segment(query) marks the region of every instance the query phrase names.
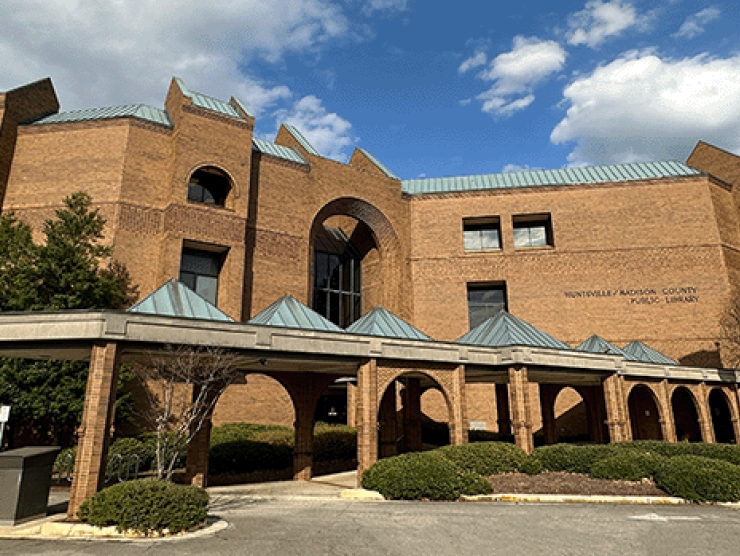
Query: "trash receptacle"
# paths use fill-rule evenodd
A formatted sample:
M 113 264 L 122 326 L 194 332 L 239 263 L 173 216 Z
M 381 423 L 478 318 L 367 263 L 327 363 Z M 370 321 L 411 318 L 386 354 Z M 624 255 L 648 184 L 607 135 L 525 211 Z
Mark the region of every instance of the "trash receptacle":
M 15 449 L 0 453 L 0 526 L 12 526 L 36 518 L 46 516 L 53 464 L 61 448 L 45 446 L 41 447 L 26 447 Z

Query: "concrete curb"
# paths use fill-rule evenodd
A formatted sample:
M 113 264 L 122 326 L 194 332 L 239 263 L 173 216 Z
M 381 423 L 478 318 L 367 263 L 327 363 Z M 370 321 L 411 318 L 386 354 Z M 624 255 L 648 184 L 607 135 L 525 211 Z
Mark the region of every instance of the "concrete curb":
M 340 498 L 344 500 L 352 500 L 375 501 L 384 501 L 385 499 L 381 494 L 375 491 L 362 489 L 350 489 L 340 492 Z
M 670 497 L 630 496 L 599 495 L 594 496 L 574 495 L 547 495 L 525 494 L 494 494 L 490 495 L 462 496 L 460 500 L 475 502 L 510 502 L 567 503 L 610 504 L 622 504 L 661 505 L 678 505 L 691 504 L 691 502 L 682 498 Z

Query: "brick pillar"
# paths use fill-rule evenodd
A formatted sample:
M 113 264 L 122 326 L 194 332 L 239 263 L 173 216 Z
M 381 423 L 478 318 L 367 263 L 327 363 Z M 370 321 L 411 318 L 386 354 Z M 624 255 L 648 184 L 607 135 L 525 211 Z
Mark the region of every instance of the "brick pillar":
M 738 390 L 738 384 L 731 385 L 735 395 L 735 400 L 736 404 L 730 403 L 730 406 L 732 417 L 733 428 L 735 436 L 735 440 L 736 444 L 740 444 L 740 417 L 738 414 L 738 409 L 740 409 L 740 398 Z
M 675 425 L 675 421 L 668 391 L 668 383 L 667 379 L 663 379 L 658 389 L 660 395 L 659 397 L 660 403 L 663 407 L 662 416 L 660 420 L 663 437 L 668 442 L 677 443 L 677 437 Z
M 452 412 L 450 424 L 450 441 L 452 445 L 456 445 L 463 444 L 468 442 L 469 423 L 467 417 L 467 410 L 465 378 L 465 366 L 459 365 L 453 372 L 453 379 L 450 403 L 452 407 Z
M 203 421 L 199 429 L 196 432 L 197 423 L 192 423 L 190 433 L 193 437 L 187 447 L 186 464 L 186 481 L 194 486 L 206 487 L 208 475 L 208 455 L 210 444 L 210 435 L 212 427 L 212 414 L 215 407 L 214 398 L 216 394 L 210 394 L 208 399 L 204 400 L 207 405 L 211 405 L 212 409 Z M 192 399 L 195 403 L 198 397 L 198 390 L 193 388 Z
M 77 520 L 76 513 L 81 503 L 92 496 L 104 485 L 110 429 L 113 420 L 119 364 L 119 352 L 117 342 L 97 342 L 92 346 L 82 421 L 78 433 L 78 445 L 67 515 L 68 520 Z
M 380 459 L 397 455 L 397 443 L 398 435 L 397 428 L 396 381 L 390 383 L 383 396 L 380 403 L 378 421 L 379 421 Z
M 405 387 L 403 391 L 403 422 L 404 444 L 404 451 L 409 452 L 417 452 L 422 450 L 422 430 L 421 407 L 421 381 L 417 378 L 407 377 Z
M 498 431 L 500 436 L 512 436 L 510 411 L 509 404 L 509 396 L 507 384 L 495 384 Z
M 558 437 L 556 427 L 556 421 L 554 404 L 560 389 L 559 387 L 552 385 L 540 384 L 540 399 L 544 438 L 545 444 L 556 444 Z
M 701 429 L 703 442 L 710 443 L 715 443 L 715 438 L 711 412 L 708 399 L 709 392 L 706 383 L 702 382 L 699 386 L 699 388 L 701 395 L 697 396 L 699 408 L 698 415 L 699 424 Z
M 357 386 L 347 382 L 347 425 L 351 427 L 357 427 Z
M 620 378 L 616 373 L 606 378 L 603 382 L 603 390 L 606 412 L 606 422 L 609 432 L 610 442 L 618 442 L 632 439 L 626 419 L 628 412 L 625 402 Z
M 513 431 L 516 443 L 520 447 L 529 455 L 534 449 L 533 428 L 531 417 L 531 402 L 529 392 L 529 385 L 526 367 L 522 366 L 509 367 L 509 389 Z
M 359 366 L 357 377 L 358 412 L 357 410 L 358 487 L 361 485 L 361 478 L 364 471 L 378 460 L 378 423 L 377 414 L 378 410 L 377 375 L 377 362 L 374 358 Z

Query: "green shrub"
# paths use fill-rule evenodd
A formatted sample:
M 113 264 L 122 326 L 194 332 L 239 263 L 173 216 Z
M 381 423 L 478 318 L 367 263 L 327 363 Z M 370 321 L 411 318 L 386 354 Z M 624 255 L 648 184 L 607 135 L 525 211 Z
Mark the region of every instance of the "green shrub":
M 543 469 L 542 464 L 539 460 L 529 455 L 520 466 L 519 469 L 520 472 L 525 473 L 529 475 L 536 475 L 542 472 Z
M 111 478 L 126 478 L 134 473 L 136 465 L 135 457 L 139 457 L 138 464 L 138 468 L 139 472 L 150 471 L 155 465 L 155 461 L 156 444 L 149 442 L 145 442 L 137 438 L 131 437 L 129 438 L 120 438 L 112 443 L 109 450 L 106 471 L 107 476 Z
M 288 431 L 292 432 L 292 429 L 278 425 L 267 425 L 247 423 L 236 423 L 234 424 L 226 424 L 215 427 L 212 429 L 210 438 L 211 446 L 226 442 L 238 440 L 252 440 L 255 434 L 267 431 Z
M 357 456 L 357 435 L 355 429 L 347 426 L 327 425 L 316 425 L 314 433 L 314 461 L 320 461 L 355 460 Z
M 654 477 L 657 486 L 669 494 L 697 502 L 706 501 L 714 502 L 727 501 L 735 502 L 740 500 L 740 467 L 727 462 L 694 455 L 683 455 L 666 459 L 657 468 Z
M 250 440 L 236 440 L 229 442 L 223 442 L 211 447 L 209 451 L 209 470 L 212 474 L 237 473 L 244 473 L 254 471 L 271 469 L 278 470 L 291 467 L 293 463 L 293 451 L 290 446 L 282 445 L 274 445 L 269 443 Z
M 591 468 L 591 476 L 599 479 L 622 480 L 637 481 L 644 478 L 652 478 L 657 468 L 666 458 L 660 455 L 652 453 L 645 453 L 630 450 L 625 451 L 595 462 Z
M 292 447 L 294 444 L 295 433 L 293 429 L 286 429 L 263 430 L 253 433 L 249 439 L 256 442 L 260 442 L 277 445 Z
M 64 476 L 68 476 L 71 478 L 74 468 L 77 448 L 76 446 L 72 446 L 61 451 L 56 458 L 53 467 L 53 472 L 58 473 Z
M 532 457 L 540 462 L 544 471 L 559 471 L 575 473 L 589 473 L 593 464 L 597 461 L 608 457 L 614 453 L 613 445 L 596 445 L 580 446 L 565 444 L 552 445 L 539 447 L 534 450 Z
M 478 474 L 462 470 L 436 450 L 431 452 L 411 453 L 380 460 L 364 472 L 361 483 L 364 488 L 377 491 L 387 498 L 413 500 L 423 499 L 440 500 L 454 500 L 464 495 L 486 494 L 492 492 L 492 485 Z
M 154 479 L 143 479 L 118 484 L 102 490 L 89 499 L 83 502 L 78 511 L 78 516 L 82 521 L 98 526 L 106 526 L 115 525 L 119 531 L 133 530 L 148 535 L 166 530 L 172 533 L 188 530 L 204 521 L 207 515 L 208 495 L 204 489 L 197 487 L 177 485 Z
M 527 459 L 525 452 L 516 445 L 497 442 L 487 442 L 443 447 L 437 451 L 464 470 L 474 472 L 483 476 L 498 474 L 518 472 Z
M 509 442 L 509 439 L 514 438 L 510 436 L 507 437 L 496 432 L 489 431 L 485 430 L 470 430 L 468 436 L 468 440 L 470 443 L 485 442 Z

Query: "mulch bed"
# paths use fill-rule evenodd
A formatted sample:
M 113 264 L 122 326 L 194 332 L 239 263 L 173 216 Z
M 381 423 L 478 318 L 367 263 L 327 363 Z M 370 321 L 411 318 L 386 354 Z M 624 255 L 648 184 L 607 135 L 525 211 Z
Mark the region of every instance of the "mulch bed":
M 628 496 L 668 496 L 665 492 L 657 488 L 653 482 L 648 480 L 638 481 L 620 481 L 600 479 L 595 479 L 585 474 L 558 472 L 545 472 L 532 476 L 521 473 L 517 473 L 491 476 L 487 479 L 492 483 L 494 494 L 551 494 L 574 495 L 605 495 Z

